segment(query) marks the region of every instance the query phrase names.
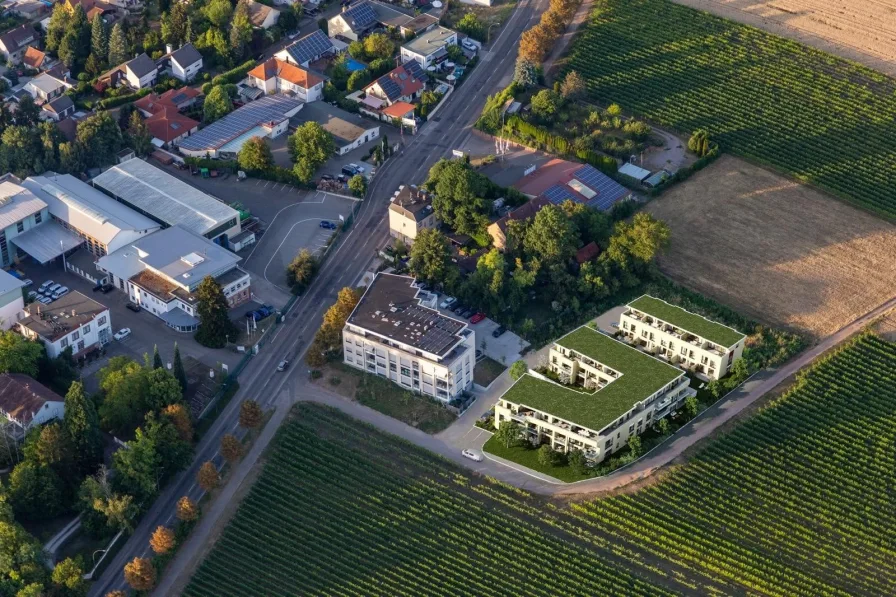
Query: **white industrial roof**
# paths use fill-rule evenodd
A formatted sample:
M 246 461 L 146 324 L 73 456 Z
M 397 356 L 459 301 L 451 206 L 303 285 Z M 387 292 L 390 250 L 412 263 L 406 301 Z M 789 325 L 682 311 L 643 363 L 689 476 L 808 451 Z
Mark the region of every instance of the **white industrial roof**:
M 154 218 L 171 226 L 180 225 L 196 234 L 203 235 L 230 220 L 239 221 L 238 212 L 224 203 L 154 166 L 135 158 L 112 167 L 93 179 L 92 183 Z
M 87 184 L 70 175 L 49 172 L 44 175 L 30 177 L 21 184 L 47 204 L 52 215 L 106 245 L 113 244 L 116 237 L 123 231 L 131 231 L 140 232 L 160 228 L 158 223 L 122 204 Z
M 17 223 L 47 207 L 46 203 L 37 197 L 29 190 L 10 181 L 0 182 L 0 229 L 4 229 Z
M 55 221 L 48 221 L 28 230 L 8 240 L 41 264 L 46 263 L 66 252 L 77 247 L 83 243 L 84 239 Z
M 3 270 L 0 270 L 0 296 L 9 292 L 20 288 L 24 285 L 23 281 Z

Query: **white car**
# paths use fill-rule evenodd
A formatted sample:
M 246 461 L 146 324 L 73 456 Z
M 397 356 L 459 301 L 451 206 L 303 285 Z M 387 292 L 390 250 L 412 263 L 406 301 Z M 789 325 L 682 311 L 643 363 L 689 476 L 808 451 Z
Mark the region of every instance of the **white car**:
M 52 294 L 54 293 L 58 290 L 63 287 L 61 284 L 57 283 L 53 283 L 53 284 L 46 288 L 44 292 L 44 294 Z
M 483 460 L 483 456 L 479 453 L 475 451 L 469 449 L 465 449 L 461 452 L 463 456 L 477 462 L 481 462 Z
M 453 297 L 447 297 L 440 303 L 439 308 L 444 309 L 446 309 L 450 307 L 455 303 L 456 303 L 457 299 Z
M 33 281 L 30 279 L 25 279 L 23 280 L 22 280 L 24 287 L 29 287 L 33 285 Z
M 113 335 L 115 340 L 120 341 L 126 338 L 131 334 L 131 330 L 128 328 L 123 328 Z
M 476 51 L 478 50 L 478 46 L 474 43 L 466 39 L 465 39 L 461 42 L 463 47 L 471 51 Z
M 47 289 L 55 284 L 52 280 L 47 280 L 40 285 L 39 290 L 42 293 L 46 291 Z
M 44 296 L 40 296 L 37 300 L 39 302 L 46 305 L 46 304 L 50 304 L 52 301 L 52 299 L 48 297 Z
M 27 294 L 27 298 L 30 300 L 36 300 L 40 297 L 36 291 L 29 291 Z
M 365 167 L 354 163 L 350 163 L 349 166 L 353 168 L 360 173 L 364 173 L 365 171 Z
M 69 293 L 70 291 L 66 286 L 62 286 L 53 293 L 52 296 L 53 300 L 56 300 Z

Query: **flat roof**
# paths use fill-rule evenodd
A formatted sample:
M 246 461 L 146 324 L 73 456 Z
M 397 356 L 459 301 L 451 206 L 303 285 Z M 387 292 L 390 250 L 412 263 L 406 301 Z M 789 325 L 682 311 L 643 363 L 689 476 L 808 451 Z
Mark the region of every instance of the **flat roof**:
M 31 228 L 8 240 L 14 245 L 42 264 L 49 262 L 62 254 L 79 246 L 86 241 L 74 232 L 64 227 L 55 220 L 52 220 Z
M 234 219 L 239 222 L 238 212 L 224 203 L 141 159 L 133 158 L 110 168 L 93 179 L 93 184 L 169 226 L 180 225 L 193 232 L 202 235 Z
M 301 108 L 304 102 L 300 98 L 281 94 L 273 94 L 255 100 L 233 111 L 210 124 L 196 133 L 179 142 L 179 147 L 184 150 L 191 151 L 216 150 L 248 131 L 260 125 L 267 123 L 278 123 L 288 119 L 290 113 Z
M 49 341 L 53 342 L 95 319 L 99 314 L 107 310 L 107 307 L 77 291 L 72 291 L 48 305 L 33 303 L 23 309 L 28 315 L 19 321 L 19 325 L 26 327 Z
M 520 378 L 501 398 L 513 403 L 524 405 L 598 432 L 621 417 L 638 403 L 648 398 L 668 384 L 685 375 L 683 371 L 661 361 L 587 326 L 583 326 L 557 340 L 555 344 L 581 354 L 613 369 L 621 374 L 601 389 L 593 392 L 572 386 L 565 386 L 527 374 Z
M 354 326 L 443 358 L 463 339 L 461 332 L 467 327 L 464 322 L 442 315 L 439 311 L 420 305 L 418 297 L 419 289 L 414 286 L 415 279 L 409 276 L 379 273 L 371 283 L 348 319 L 346 324 Z
M 342 146 L 351 144 L 370 130 L 379 128 L 379 124 L 364 119 L 360 116 L 330 105 L 322 101 L 316 101 L 305 104 L 304 108 L 293 117 L 294 122 L 303 122 L 314 121 L 318 123 L 335 138 L 336 143 Z
M 644 295 L 629 303 L 628 307 L 632 308 L 689 332 L 726 348 L 730 348 L 746 336 L 731 327 L 710 320 L 703 316 L 692 313 L 678 306 L 673 305 L 663 300 L 648 295 Z
M 409 41 L 405 43 L 402 47 L 420 56 L 427 56 L 432 54 L 448 45 L 448 41 L 452 36 L 456 36 L 456 32 L 440 26 L 437 26 L 432 29 L 423 33 Z
M 2 295 L 18 289 L 24 286 L 24 282 L 20 279 L 10 274 L 4 270 L 0 270 L 0 295 Z

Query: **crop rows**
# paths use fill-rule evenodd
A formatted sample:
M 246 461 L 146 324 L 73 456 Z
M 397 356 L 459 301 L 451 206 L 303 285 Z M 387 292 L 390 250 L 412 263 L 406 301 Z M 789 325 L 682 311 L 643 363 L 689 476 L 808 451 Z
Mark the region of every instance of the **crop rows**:
M 589 25 L 577 37 L 567 65 L 585 76 L 592 97 L 603 104 L 617 103 L 656 122 L 686 133 L 704 127 L 723 148 L 765 163 L 834 192 L 838 196 L 891 219 L 896 219 L 896 188 L 892 183 L 892 169 L 896 159 L 896 81 L 879 73 L 785 39 L 662 0 L 597 0 Z

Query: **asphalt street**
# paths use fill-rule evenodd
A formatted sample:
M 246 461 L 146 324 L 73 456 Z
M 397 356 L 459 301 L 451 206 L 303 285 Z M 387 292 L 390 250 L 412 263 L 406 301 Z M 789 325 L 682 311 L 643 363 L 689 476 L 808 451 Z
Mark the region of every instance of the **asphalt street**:
M 432 164 L 465 142 L 487 96 L 495 93 L 508 84 L 512 78 L 516 45 L 522 32 L 536 23 L 549 0 L 522 0 L 495 41 L 461 87 L 447 99 L 435 119 L 427 123 L 419 135 L 405 138 L 400 152 L 380 168 L 370 187 L 368 196 L 356 216 L 355 224 L 332 251 L 323 270 L 307 294 L 295 303 L 285 322 L 245 369 L 240 379 L 241 389 L 196 447 L 194 460 L 190 467 L 173 478 L 144 516 L 135 531 L 90 589 L 90 597 L 100 597 L 111 591 L 127 589 L 122 569 L 131 558 L 149 555 L 148 539 L 157 526 L 173 524 L 176 500 L 185 495 L 198 500 L 203 492 L 195 483 L 196 472 L 205 461 L 211 460 L 220 465 L 219 445 L 221 436 L 228 432 L 243 436 L 238 426 L 239 405 L 244 398 L 256 399 L 266 408 L 271 409 L 282 395 L 287 404 L 298 398 L 299 385 L 308 372 L 298 364 L 321 320 L 324 311 L 334 302 L 339 289 L 357 282 L 369 266 L 377 250 L 388 240 L 387 211 L 389 197 L 400 184 L 422 182 Z M 297 364 L 285 374 L 274 374 L 277 363 L 286 355 L 291 356 Z M 177 559 L 190 555 L 178 553 Z

